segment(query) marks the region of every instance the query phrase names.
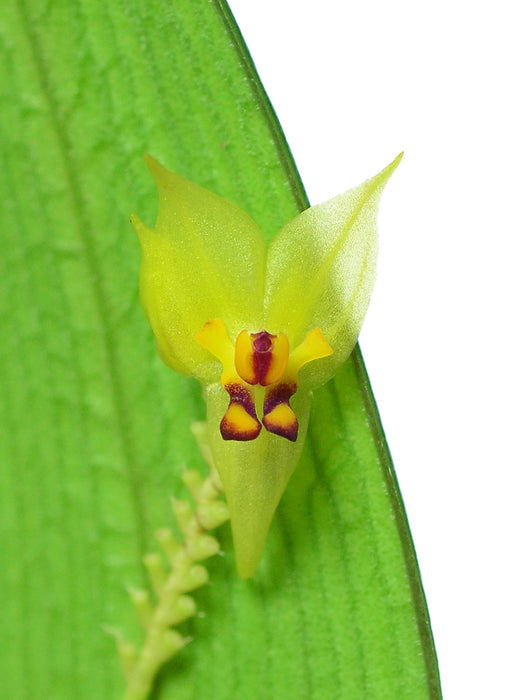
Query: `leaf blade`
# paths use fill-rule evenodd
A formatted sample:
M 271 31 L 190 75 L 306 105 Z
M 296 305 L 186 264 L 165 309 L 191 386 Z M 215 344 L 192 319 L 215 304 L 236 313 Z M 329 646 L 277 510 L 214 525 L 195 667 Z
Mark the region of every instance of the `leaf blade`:
M 112 641 L 100 629 L 105 622 L 138 635 L 124 587 L 142 580 L 140 556 L 150 545 L 153 529 L 169 521 L 168 493 L 180 490 L 178 473 L 183 463 L 198 467 L 200 457 L 187 429 L 189 420 L 204 418 L 198 387 L 160 365 L 137 299 L 139 251 L 127 218 L 132 209 L 153 217 L 157 206 L 140 157 L 145 150 L 174 159 L 166 165 L 242 206 L 269 237 L 306 203 L 289 151 L 234 24 L 223 3 L 191 2 L 169 2 L 95 3 L 50 3 L 21 0 L 3 5 L 2 37 L 6 51 L 1 82 L 12 97 L 0 113 L 2 173 L 1 177 L 3 277 L 7 292 L 2 303 L 2 379 L 1 468 L 3 482 L 1 524 L 4 567 L 0 582 L 13 642 L 0 657 L 6 697 L 116 698 L 121 696 L 121 677 Z M 250 585 L 236 579 L 228 534 L 224 533 L 227 561 L 212 566 L 213 588 L 198 598 L 208 617 L 192 621 L 186 629 L 196 640 L 162 676 L 157 697 L 264 697 L 287 698 L 292 688 L 297 697 L 322 698 L 363 686 L 367 673 L 343 662 L 364 658 L 342 623 L 355 601 L 346 577 L 331 562 L 334 532 L 324 526 L 338 511 L 330 508 L 329 472 L 311 467 L 308 451 L 278 513 L 259 578 Z M 330 572 L 324 583 L 324 602 L 341 593 L 342 607 L 334 611 L 318 602 L 316 548 Z M 303 496 L 315 504 L 317 540 L 309 538 Z M 403 692 L 440 697 L 420 676 Z M 317 414 L 332 403 L 330 384 L 316 395 Z M 334 666 L 325 629 L 328 620 L 340 652 Z M 426 647 L 411 633 L 405 647 L 407 654 Z M 366 403 L 358 402 L 352 410 L 368 416 Z M 435 662 L 427 676 L 437 682 Z M 325 433 L 318 417 L 313 429 Z

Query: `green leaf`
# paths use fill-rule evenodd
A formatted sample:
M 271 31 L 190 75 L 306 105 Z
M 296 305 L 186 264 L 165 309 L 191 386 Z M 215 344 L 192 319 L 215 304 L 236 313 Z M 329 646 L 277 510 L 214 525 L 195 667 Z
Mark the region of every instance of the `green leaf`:
M 5 698 L 114 699 L 122 696 L 122 678 L 112 638 L 102 630 L 108 624 L 139 641 L 141 637 L 125 588 L 143 583 L 142 555 L 153 546 L 154 529 L 170 522 L 169 494 L 182 495 L 181 466 L 201 467 L 201 458 L 188 426 L 205 415 L 198 383 L 182 378 L 160 363 L 138 301 L 139 246 L 128 220 L 132 210 L 153 222 L 158 200 L 143 167 L 142 152 L 154 153 L 169 168 L 241 206 L 268 237 L 307 204 L 285 142 L 228 10 L 220 0 L 134 0 L 116 3 L 9 0 L 0 8 L 0 158 L 1 246 L 2 250 L 0 452 L 0 539 L 3 646 L 0 665 Z M 164 671 L 154 694 L 156 698 L 360 698 L 440 698 L 439 680 L 426 609 L 406 519 L 358 349 L 334 379 L 315 394 L 306 449 L 277 512 L 260 571 L 252 582 L 237 578 L 227 527 L 220 533 L 226 556 L 211 566 L 212 586 L 197 597 L 205 614 L 180 629 L 195 639 Z

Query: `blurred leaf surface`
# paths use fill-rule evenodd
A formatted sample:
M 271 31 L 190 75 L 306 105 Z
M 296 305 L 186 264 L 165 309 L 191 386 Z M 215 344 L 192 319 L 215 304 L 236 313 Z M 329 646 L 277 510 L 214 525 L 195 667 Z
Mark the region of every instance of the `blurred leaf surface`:
M 202 462 L 188 428 L 189 420 L 204 418 L 198 386 L 162 366 L 137 299 L 139 245 L 128 222 L 130 211 L 140 211 L 145 223 L 154 223 L 158 199 L 141 157 L 148 150 L 171 169 L 237 203 L 259 223 L 268 238 L 307 203 L 279 127 L 226 7 L 218 0 L 132 0 L 128 2 L 9 0 L 0 8 L 0 201 L 1 219 L 0 373 L 1 585 L 3 642 L 0 665 L 4 697 L 99 700 L 120 698 L 122 683 L 112 639 L 101 630 L 108 623 L 138 640 L 141 636 L 124 588 L 144 582 L 140 556 L 152 545 L 154 529 L 170 521 L 168 495 L 182 492 L 179 476 L 182 466 L 199 467 Z M 316 393 L 307 448 L 279 509 L 259 574 L 251 583 L 236 578 L 227 528 L 222 531 L 226 557 L 212 565 L 213 586 L 199 594 L 198 602 L 207 615 L 186 625 L 195 640 L 161 675 L 155 698 L 299 698 L 412 699 L 440 697 L 436 664 L 426 610 L 406 520 L 358 349 L 332 382 Z

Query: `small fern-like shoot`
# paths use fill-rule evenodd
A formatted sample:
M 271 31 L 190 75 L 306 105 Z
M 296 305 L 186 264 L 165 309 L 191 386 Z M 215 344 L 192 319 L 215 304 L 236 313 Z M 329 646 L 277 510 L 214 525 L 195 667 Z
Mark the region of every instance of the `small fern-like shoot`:
M 208 570 L 199 562 L 219 552 L 219 542 L 207 532 L 223 524 L 230 517 L 226 503 L 217 497 L 223 492 L 220 479 L 214 467 L 210 464 L 210 473 L 205 479 L 195 470 L 186 470 L 183 475 L 183 480 L 195 503 L 195 508 L 187 501 L 172 499 L 172 507 L 175 519 L 182 536 L 179 542 L 170 528 L 161 528 L 156 533 L 156 538 L 165 556 L 167 567 L 159 553 L 147 553 L 143 560 L 151 585 L 154 601 L 146 590 L 130 590 L 129 594 L 139 620 L 145 632 L 145 639 L 141 649 L 137 650 L 132 644 L 116 634 L 117 647 L 126 684 L 124 700 L 146 700 L 151 691 L 154 680 L 161 666 L 181 650 L 190 640 L 172 628 L 197 613 L 195 600 L 186 594 L 208 582 Z

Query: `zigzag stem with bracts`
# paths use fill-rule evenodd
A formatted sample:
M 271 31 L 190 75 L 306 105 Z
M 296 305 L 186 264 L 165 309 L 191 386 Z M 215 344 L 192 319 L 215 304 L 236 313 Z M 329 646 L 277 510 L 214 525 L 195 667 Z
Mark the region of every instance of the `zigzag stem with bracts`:
M 171 628 L 196 613 L 195 599 L 185 594 L 209 581 L 206 567 L 196 563 L 219 552 L 219 543 L 214 537 L 206 533 L 224 523 L 229 517 L 226 502 L 216 499 L 222 491 L 220 478 L 212 465 L 208 477 L 204 480 L 197 471 L 188 470 L 183 473 L 183 480 L 195 501 L 195 511 L 187 501 L 172 500 L 173 511 L 183 539 L 179 544 L 170 528 L 162 528 L 156 532 L 156 537 L 165 554 L 168 564 L 168 572 L 164 566 L 160 554 L 149 553 L 143 558 L 157 602 L 153 607 L 147 590 L 130 590 L 130 596 L 146 635 L 143 646 L 139 651 L 129 642 L 117 635 L 117 646 L 126 682 L 125 700 L 145 700 L 150 693 L 154 679 L 160 667 L 186 645 L 190 640 Z

